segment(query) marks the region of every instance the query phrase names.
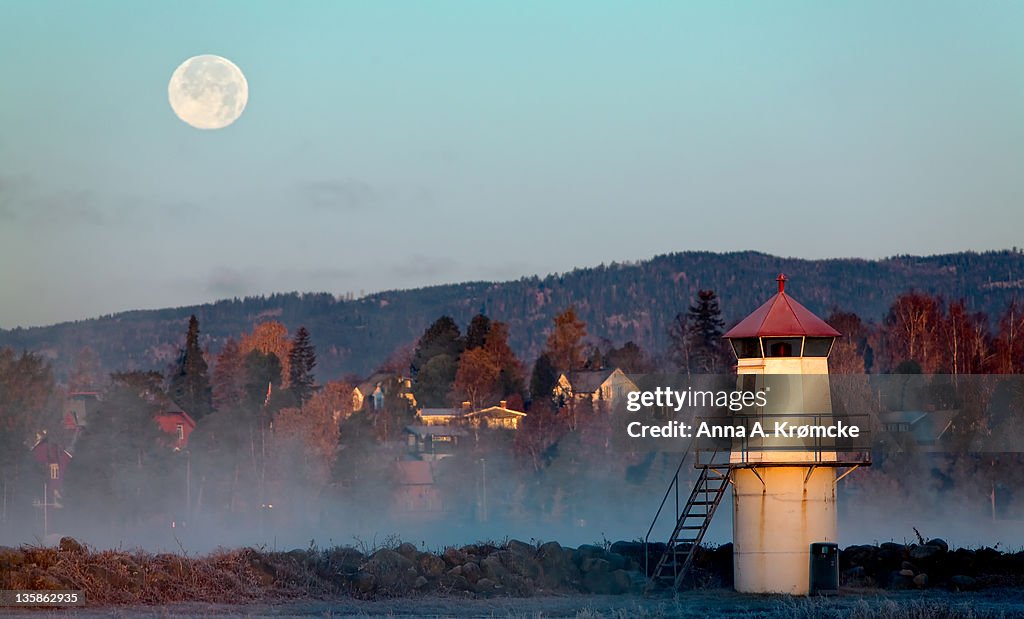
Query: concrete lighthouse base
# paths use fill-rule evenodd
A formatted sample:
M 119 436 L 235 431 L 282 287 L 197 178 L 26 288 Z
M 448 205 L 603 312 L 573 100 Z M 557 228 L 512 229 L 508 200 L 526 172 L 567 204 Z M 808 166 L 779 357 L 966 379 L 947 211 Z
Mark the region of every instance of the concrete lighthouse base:
M 806 595 L 809 591 L 810 544 L 816 542 L 837 542 L 837 519 L 834 469 L 829 467 L 787 466 L 758 467 L 757 469 L 737 468 L 733 470 L 734 515 L 733 524 L 735 589 L 740 592 Z

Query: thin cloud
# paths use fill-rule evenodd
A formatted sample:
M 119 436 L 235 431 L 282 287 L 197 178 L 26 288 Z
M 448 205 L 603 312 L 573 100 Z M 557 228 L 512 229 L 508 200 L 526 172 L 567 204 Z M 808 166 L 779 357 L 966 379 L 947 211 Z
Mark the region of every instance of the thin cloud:
M 298 184 L 297 189 L 301 202 L 314 208 L 334 210 L 360 210 L 371 206 L 378 202 L 382 197 L 379 191 L 367 182 L 355 179 L 347 180 L 324 180 L 303 182 Z

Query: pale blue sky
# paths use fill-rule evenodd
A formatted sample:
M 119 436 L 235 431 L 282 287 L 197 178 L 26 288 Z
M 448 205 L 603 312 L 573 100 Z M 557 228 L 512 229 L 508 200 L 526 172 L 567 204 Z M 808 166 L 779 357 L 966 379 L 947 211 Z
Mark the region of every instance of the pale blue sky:
M 184 2 L 0 0 L 0 327 L 43 324 L 129 309 L 184 305 L 230 296 L 293 290 L 372 291 L 475 279 L 506 279 L 682 250 L 756 250 L 807 258 L 1008 248 L 1024 239 L 1024 2 L 523 2 Z M 175 118 L 167 103 L 166 82 L 181 60 L 204 53 L 224 55 L 245 71 L 251 92 L 243 118 L 222 131 L 198 131 Z

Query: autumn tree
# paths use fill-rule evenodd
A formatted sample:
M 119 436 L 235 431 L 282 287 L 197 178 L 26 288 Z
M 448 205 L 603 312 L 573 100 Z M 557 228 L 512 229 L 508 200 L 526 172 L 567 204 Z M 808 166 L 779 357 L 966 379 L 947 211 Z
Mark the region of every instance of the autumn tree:
M 315 349 L 311 342 L 309 332 L 304 326 L 300 326 L 295 335 L 289 353 L 289 388 L 300 406 L 306 402 L 312 394 L 315 382 L 313 370 L 316 365 L 316 358 Z
M 8 501 L 26 472 L 25 466 L 29 465 L 27 448 L 36 433 L 56 424 L 60 419 L 53 413 L 60 411 L 52 369 L 42 357 L 28 351 L 17 354 L 9 348 L 0 348 L 0 476 L 0 482 L 7 491 Z
M 320 489 L 329 482 L 331 469 L 338 456 L 339 440 L 339 429 L 343 420 L 351 414 L 351 385 L 338 381 L 331 381 L 315 393 L 300 407 L 283 408 L 275 415 L 272 448 L 274 461 L 272 468 L 278 476 L 282 476 L 293 484 L 298 483 Z
M 698 373 L 713 374 L 726 368 L 725 351 L 722 340 L 724 322 L 721 317 L 721 311 L 716 293 L 712 290 L 698 290 L 697 303 L 688 308 L 688 328 L 687 333 L 690 355 L 690 369 Z
M 856 314 L 836 310 L 831 313 L 826 322 L 840 332 L 840 336 L 836 338 L 828 358 L 829 372 L 835 374 L 863 374 L 869 369 L 867 359 L 870 353 L 870 346 L 868 341 L 869 329 Z
M 239 405 L 245 400 L 246 375 L 245 361 L 237 342 L 233 338 L 229 338 L 216 358 L 212 376 L 213 403 L 215 409 L 220 410 Z
M 244 335 L 239 342 L 240 351 L 243 357 L 255 350 L 265 354 L 272 354 L 277 358 L 280 365 L 282 374 L 279 380 L 282 387 L 287 388 L 290 376 L 289 357 L 291 342 L 288 338 L 287 328 L 281 323 L 276 321 L 268 321 L 256 325 L 251 334 Z
M 916 292 L 911 292 L 899 296 L 892 305 L 883 325 L 883 341 L 888 367 L 893 369 L 902 361 L 916 361 L 925 373 L 933 373 L 940 367 L 941 359 L 938 342 L 938 337 L 943 316 L 941 301 L 927 294 Z
M 457 399 L 468 401 L 474 409 L 478 408 L 484 401 L 491 398 L 496 391 L 498 378 L 501 370 L 493 358 L 484 347 L 477 347 L 465 351 L 460 357 L 454 383 L 453 392 Z
M 604 356 L 606 368 L 617 368 L 627 373 L 644 373 L 652 371 L 653 366 L 650 360 L 644 351 L 634 341 L 629 341 L 619 348 L 612 348 L 607 351 Z
M 1005 374 L 1016 373 L 1024 373 L 1024 304 L 1012 299 L 999 319 L 998 330 L 994 339 L 990 364 L 991 370 L 995 373 Z
M 507 399 L 514 395 L 521 394 L 524 389 L 524 372 L 523 365 L 512 349 L 509 343 L 509 329 L 506 323 L 499 321 L 494 321 L 491 325 L 483 347 L 499 369 L 497 391 L 502 398 Z
M 212 410 L 212 392 L 209 380 L 208 367 L 199 344 L 199 324 L 196 316 L 192 315 L 189 321 L 185 347 L 180 356 L 177 369 L 170 382 L 170 395 L 174 402 L 196 420 L 201 419 Z
M 73 392 L 88 392 L 95 391 L 100 388 L 103 374 L 102 365 L 98 356 L 92 348 L 85 346 L 80 349 L 76 356 L 68 381 L 68 391 Z
M 940 370 L 955 374 L 970 374 L 981 373 L 987 365 L 990 350 L 987 317 L 981 312 L 969 312 L 963 299 L 950 303 L 938 333 L 938 351 L 942 357 Z
M 585 360 L 583 340 L 586 336 L 586 324 L 577 317 L 575 307 L 571 306 L 554 317 L 554 327 L 546 342 L 546 352 L 554 366 L 562 371 L 572 371 L 582 368 Z

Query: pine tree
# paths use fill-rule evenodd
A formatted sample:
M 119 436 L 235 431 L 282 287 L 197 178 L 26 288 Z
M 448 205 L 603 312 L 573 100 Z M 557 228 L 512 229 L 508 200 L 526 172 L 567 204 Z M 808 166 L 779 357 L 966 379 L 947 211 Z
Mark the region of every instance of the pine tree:
M 426 406 L 444 406 L 447 396 L 451 391 L 457 370 L 459 356 L 464 351 L 465 342 L 458 327 L 450 316 L 442 316 L 427 328 L 417 344 L 410 369 L 415 382 L 415 392 L 420 403 Z
M 466 337 L 466 350 L 482 347 L 486 341 L 491 330 L 492 323 L 488 317 L 482 314 L 478 314 L 471 319 L 467 328 Z
M 723 333 L 724 322 L 721 317 L 721 312 L 716 293 L 712 290 L 699 290 L 697 304 L 689 306 L 688 317 L 689 326 L 688 335 L 691 353 L 690 357 L 692 370 L 700 373 L 713 374 L 724 368 L 724 350 L 721 338 Z
M 208 414 L 212 409 L 212 393 L 208 371 L 208 367 L 199 344 L 199 325 L 196 315 L 191 315 L 189 323 L 185 347 L 180 356 L 177 370 L 171 379 L 170 388 L 170 395 L 174 402 L 197 421 Z
M 558 379 L 557 371 L 548 354 L 542 354 L 536 361 L 532 371 L 530 383 L 530 391 L 532 400 L 531 405 L 531 411 L 534 405 L 550 406 L 553 396 L 553 391 L 557 383 Z
M 212 376 L 213 398 L 214 407 L 218 410 L 222 410 L 241 405 L 245 397 L 245 371 L 244 358 L 237 343 L 233 338 L 229 338 L 220 352 L 217 356 Z
M 289 388 L 300 406 L 306 402 L 312 394 L 315 381 L 312 371 L 316 365 L 316 358 L 315 349 L 310 340 L 310 333 L 304 326 L 300 326 L 295 335 L 288 355 L 289 363 Z

